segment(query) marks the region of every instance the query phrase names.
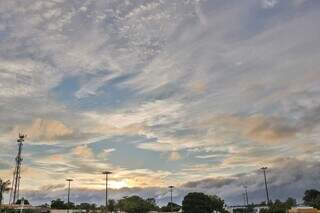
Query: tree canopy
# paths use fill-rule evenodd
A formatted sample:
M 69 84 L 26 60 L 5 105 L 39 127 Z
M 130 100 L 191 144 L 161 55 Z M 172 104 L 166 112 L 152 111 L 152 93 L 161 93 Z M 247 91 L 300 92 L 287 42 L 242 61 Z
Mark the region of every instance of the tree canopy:
M 4 182 L 1 178 L 0 180 L 0 206 L 2 205 L 3 195 L 5 193 L 9 191 L 10 191 L 10 182 L 9 180 L 5 181 Z
M 22 201 L 23 199 L 24 205 L 29 205 L 30 204 L 28 200 L 24 198 L 21 198 L 20 200 L 19 198 L 16 202 L 16 204 L 20 205 L 21 203 L 22 205 Z
M 210 196 L 203 193 L 193 192 L 194 193 L 190 193 L 184 197 L 184 199 L 182 203 L 182 208 L 184 213 L 195 213 L 193 212 L 202 213 L 213 213 L 211 212 L 215 210 L 215 211 L 224 212 L 224 201 L 217 196 Z
M 86 210 L 86 212 L 89 212 L 91 210 L 95 210 L 97 208 L 96 205 L 97 204 L 83 203 L 78 204 L 80 205 L 76 205 L 76 208 L 79 209 Z
M 55 199 L 57 200 L 52 200 L 51 203 L 51 208 L 54 209 L 67 209 L 68 207 L 68 203 L 66 203 L 60 199 Z M 75 208 L 75 204 L 73 202 L 69 202 L 69 207 L 70 209 Z
M 161 207 L 160 210 L 162 212 L 170 212 L 171 210 L 171 205 L 172 207 L 172 211 L 176 212 L 180 210 L 181 208 L 181 206 L 177 204 L 172 202 L 173 203 L 169 202 L 166 206 Z
M 311 190 L 306 190 L 304 194 L 303 200 L 305 205 L 311 206 L 315 208 L 320 209 L 320 193 L 319 191 L 314 189 L 309 189 Z
M 261 212 L 264 213 L 284 213 L 288 212 L 289 209 L 297 205 L 297 203 L 295 199 L 290 197 L 285 201 L 283 203 L 282 201 L 278 199 L 273 202 L 271 200 L 269 207 L 269 209 L 262 209 Z
M 157 208 L 158 207 L 154 205 L 156 204 L 152 202 L 149 201 L 151 200 L 145 200 L 142 198 L 138 196 L 132 196 L 130 197 L 126 197 L 119 200 L 117 205 L 119 209 L 128 213 L 146 213 L 152 210 L 156 210 Z

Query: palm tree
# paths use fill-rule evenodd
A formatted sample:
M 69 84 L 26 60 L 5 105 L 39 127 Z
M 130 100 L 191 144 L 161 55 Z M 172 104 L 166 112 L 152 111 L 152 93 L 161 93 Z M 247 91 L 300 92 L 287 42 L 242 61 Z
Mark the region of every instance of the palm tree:
M 3 194 L 9 191 L 10 190 L 9 185 L 10 187 L 10 182 L 9 180 L 5 181 L 3 181 L 0 177 L 0 209 L 1 209 L 3 197 Z

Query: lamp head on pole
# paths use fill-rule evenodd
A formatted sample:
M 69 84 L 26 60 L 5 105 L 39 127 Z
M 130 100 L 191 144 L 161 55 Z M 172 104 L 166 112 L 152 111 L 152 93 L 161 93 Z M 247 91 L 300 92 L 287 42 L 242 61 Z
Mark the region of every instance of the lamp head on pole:
M 110 171 L 105 171 L 101 173 L 107 175 L 112 174 L 112 172 Z
M 173 189 L 174 187 L 175 186 L 170 186 L 167 188 Z
M 19 143 L 25 142 L 24 141 L 24 140 L 26 137 L 26 135 L 19 133 L 19 137 L 17 141 Z
M 70 182 L 74 180 L 72 179 L 66 179 L 66 181 Z

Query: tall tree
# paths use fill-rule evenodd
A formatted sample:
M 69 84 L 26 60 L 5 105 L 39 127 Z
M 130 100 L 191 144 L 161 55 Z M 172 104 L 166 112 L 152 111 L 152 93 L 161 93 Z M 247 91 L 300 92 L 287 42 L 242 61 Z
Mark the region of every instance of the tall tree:
M 9 180 L 5 181 L 4 182 L 1 178 L 0 181 L 0 209 L 2 205 L 3 195 L 3 194 L 9 191 L 10 191 L 10 182 Z

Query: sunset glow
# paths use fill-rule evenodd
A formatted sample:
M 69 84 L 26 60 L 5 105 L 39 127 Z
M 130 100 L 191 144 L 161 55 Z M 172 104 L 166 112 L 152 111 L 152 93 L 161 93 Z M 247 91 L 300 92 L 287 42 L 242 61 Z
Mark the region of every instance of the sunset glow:
M 259 203 L 265 200 L 264 183 L 261 167 L 267 167 L 272 199 L 285 199 L 289 196 L 302 197 L 304 190 L 318 187 L 320 148 L 320 26 L 320 0 L 78 0 L 74 1 L 66 0 L 0 0 L 0 179 L 12 180 L 18 147 L 17 138 L 20 132 L 27 135 L 22 148 L 21 193 L 35 204 L 49 203 L 59 197 L 65 199 L 67 186 L 66 179 L 71 178 L 73 202 L 89 202 L 103 203 L 105 182 L 103 171 L 113 171 L 109 178 L 110 198 L 117 199 L 134 194 L 155 198 L 161 203 L 168 203 L 168 186 L 175 186 L 174 197 L 178 203 L 189 192 L 198 191 L 221 196 L 230 204 L 242 203 L 243 185 L 248 185 L 252 201 Z M 5 193 L 5 204 L 9 195 Z

